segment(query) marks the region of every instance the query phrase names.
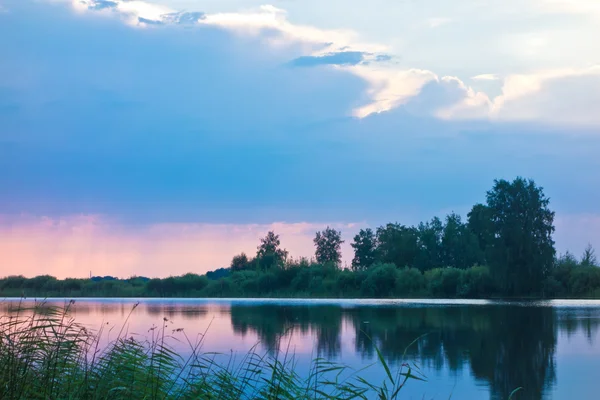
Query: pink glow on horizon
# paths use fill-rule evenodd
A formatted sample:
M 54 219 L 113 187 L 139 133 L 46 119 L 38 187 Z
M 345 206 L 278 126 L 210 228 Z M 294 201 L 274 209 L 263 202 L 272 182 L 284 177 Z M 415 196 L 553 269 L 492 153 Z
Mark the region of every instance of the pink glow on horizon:
M 57 218 L 22 216 L 16 218 L 0 217 L 0 276 L 17 275 L 32 276 L 47 274 L 60 278 L 89 276 L 90 272 L 94 275 L 109 275 L 121 277 L 137 276 L 161 277 L 184 274 L 189 272 L 200 273 L 229 265 L 231 258 L 242 251 L 253 257 L 260 238 L 272 229 L 281 236 L 282 246 L 287 249 L 292 257 L 311 257 L 314 252 L 312 240 L 316 231 L 324 228 L 329 224 L 299 223 L 250 224 L 246 225 L 221 224 L 166 223 L 147 225 L 124 225 L 103 217 L 86 215 Z M 354 224 L 334 224 L 329 225 L 341 231 L 346 242 L 343 246 L 344 260 L 349 263 L 352 257 L 352 250 L 349 244 L 360 226 Z

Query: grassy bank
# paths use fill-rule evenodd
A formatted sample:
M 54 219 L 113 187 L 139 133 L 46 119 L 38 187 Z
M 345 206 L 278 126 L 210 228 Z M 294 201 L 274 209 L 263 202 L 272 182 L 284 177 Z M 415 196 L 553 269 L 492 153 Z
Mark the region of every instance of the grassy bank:
M 368 382 L 360 377 L 360 372 L 322 359 L 314 359 L 306 373 L 299 373 L 294 355 L 283 349 L 273 355 L 262 355 L 252 351 L 237 360 L 202 351 L 202 341 L 191 338 L 182 330 L 170 331 L 165 323 L 150 329 L 147 336 L 136 336 L 127 332 L 124 326 L 109 343 L 102 343 L 103 331 L 92 332 L 72 319 L 69 314 L 69 306 L 58 308 L 38 304 L 30 308 L 21 307 L 0 318 L 0 398 L 8 400 L 43 399 L 145 399 L 364 399 L 368 398 L 395 399 L 401 394 L 403 386 L 413 379 L 423 380 L 412 365 L 404 363 L 399 371 L 392 371 L 378 352 L 385 373 L 380 382 Z M 170 346 L 174 341 L 186 343 L 189 348 L 185 359 Z

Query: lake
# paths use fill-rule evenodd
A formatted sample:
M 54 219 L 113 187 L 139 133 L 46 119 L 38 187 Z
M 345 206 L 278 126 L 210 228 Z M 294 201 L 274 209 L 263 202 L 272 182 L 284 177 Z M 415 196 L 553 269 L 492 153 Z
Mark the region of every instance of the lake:
M 113 339 L 124 325 L 128 335 L 147 335 L 166 318 L 167 331 L 173 336 L 172 345 L 183 354 L 189 351 L 183 335 L 193 339 L 202 338 L 202 351 L 223 353 L 224 362 L 232 355 L 240 358 L 254 346 L 259 353 L 273 353 L 279 350 L 294 354 L 301 371 L 307 369 L 311 359 L 321 357 L 360 369 L 377 362 L 376 345 L 391 366 L 398 367 L 404 360 L 418 365 L 428 382 L 412 381 L 403 390 L 405 399 L 507 399 L 514 388 L 523 387 L 514 399 L 582 399 L 597 398 L 600 363 L 600 301 L 503 302 L 478 300 L 263 300 L 209 299 L 77 299 L 71 313 L 76 321 L 96 329 L 104 326 L 105 340 Z M 377 365 L 360 372 L 361 377 L 379 383 L 383 380 L 383 369 Z M 19 300 L 4 300 L 1 313 L 7 313 L 9 304 Z M 51 300 L 62 305 L 66 300 Z

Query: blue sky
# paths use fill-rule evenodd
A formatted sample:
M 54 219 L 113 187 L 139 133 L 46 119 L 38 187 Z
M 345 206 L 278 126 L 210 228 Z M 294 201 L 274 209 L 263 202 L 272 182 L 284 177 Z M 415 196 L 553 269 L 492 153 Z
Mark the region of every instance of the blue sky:
M 410 224 L 452 211 L 466 213 L 472 204 L 482 201 L 494 178 L 531 177 L 544 187 L 557 213 L 557 245 L 579 253 L 588 242 L 600 246 L 600 158 L 600 41 L 600 7 L 589 1 L 544 0 L 376 1 L 307 1 L 279 0 L 269 4 L 247 0 L 194 1 L 190 0 L 122 1 L 0 0 L 0 243 L 9 271 L 65 273 L 60 268 L 36 269 L 35 265 L 50 258 L 74 267 L 73 274 L 84 274 L 81 259 L 103 271 L 137 273 L 147 267 L 155 275 L 210 269 L 227 263 L 234 251 L 254 251 L 249 239 L 277 225 L 296 256 L 310 254 L 310 235 L 328 223 L 345 228 L 348 243 L 356 228 L 394 221 Z M 195 241 L 212 235 L 224 250 L 208 258 L 194 248 Z M 190 247 L 173 251 L 173 230 L 186 237 Z M 158 264 L 139 253 L 164 246 Z M 128 252 L 113 241 L 117 238 L 137 244 Z M 85 240 L 77 236 L 78 229 L 96 232 Z M 230 231 L 252 233 L 239 240 Z M 25 260 L 25 252 L 40 254 Z

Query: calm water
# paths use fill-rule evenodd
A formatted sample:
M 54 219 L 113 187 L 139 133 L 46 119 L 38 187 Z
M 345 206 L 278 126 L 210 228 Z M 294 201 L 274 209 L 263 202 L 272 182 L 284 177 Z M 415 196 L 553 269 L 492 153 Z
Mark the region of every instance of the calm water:
M 594 399 L 600 397 L 600 301 L 511 302 L 418 300 L 378 301 L 347 300 L 337 301 L 251 300 L 220 300 L 146 299 L 132 312 L 127 324 L 128 333 L 146 335 L 166 317 L 170 332 L 182 328 L 188 336 L 195 337 L 205 332 L 203 347 L 205 351 L 242 355 L 258 343 L 258 352 L 276 352 L 278 342 L 294 353 L 302 371 L 313 357 L 319 356 L 344 363 L 358 369 L 376 362 L 375 342 L 391 365 L 399 365 L 406 350 L 406 360 L 418 363 L 429 382 L 412 382 L 404 392 L 405 399 L 449 399 L 506 399 L 515 387 L 525 387 L 516 399 Z M 123 299 L 81 299 L 76 302 L 73 313 L 77 321 L 93 327 L 116 327 L 106 335 L 116 336 L 137 300 Z M 379 383 L 383 379 L 381 367 L 372 367 L 360 375 Z M 188 348 L 174 340 L 174 344 L 184 354 Z M 423 334 L 427 334 L 416 344 L 406 349 L 411 342 Z M 2 314 L 7 312 L 8 300 L 2 304 Z M 174 332 L 173 336 L 182 338 L 183 332 Z M 54 300 L 60 305 L 64 300 Z

